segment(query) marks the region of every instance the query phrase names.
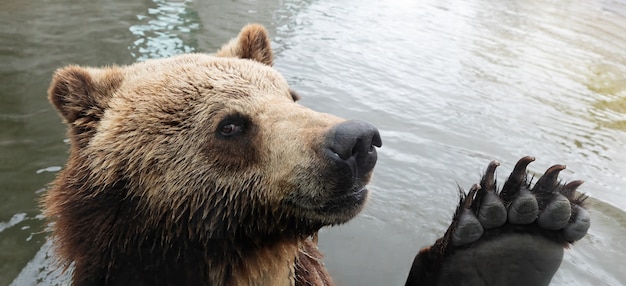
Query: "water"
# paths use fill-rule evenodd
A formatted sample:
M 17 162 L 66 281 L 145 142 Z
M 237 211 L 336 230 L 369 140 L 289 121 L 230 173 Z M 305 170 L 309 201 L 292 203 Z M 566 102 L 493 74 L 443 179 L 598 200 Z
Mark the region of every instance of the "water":
M 553 163 L 565 163 L 569 167 L 561 175 L 566 180 L 585 179 L 582 189 L 592 195 L 592 226 L 588 235 L 567 252 L 553 285 L 621 285 L 626 283 L 626 245 L 622 239 L 626 234 L 626 154 L 624 150 L 626 135 L 626 1 L 554 1 L 376 1 L 372 0 L 266 1 L 102 1 L 87 3 L 64 0 L 52 0 L 43 2 L 1 1 L 0 11 L 0 285 L 8 285 L 21 273 L 14 285 L 50 284 L 49 278 L 37 274 L 46 269 L 45 257 L 48 247 L 37 200 L 66 159 L 68 146 L 64 141 L 65 128 L 44 96 L 54 69 L 67 64 L 98 65 L 122 64 L 185 52 L 213 52 L 249 22 L 263 23 L 272 35 L 277 67 L 303 97 L 301 103 L 316 110 L 369 121 L 380 127 L 384 142 L 372 188 L 373 193 L 365 212 L 346 225 L 322 231 L 320 246 L 326 254 L 326 264 L 339 285 L 402 285 L 416 250 L 433 242 L 446 228 L 456 203 L 456 184 L 469 188 L 492 158 L 501 161 L 500 180 L 504 178 L 519 157 L 531 154 L 537 158 L 530 171 L 540 174 Z

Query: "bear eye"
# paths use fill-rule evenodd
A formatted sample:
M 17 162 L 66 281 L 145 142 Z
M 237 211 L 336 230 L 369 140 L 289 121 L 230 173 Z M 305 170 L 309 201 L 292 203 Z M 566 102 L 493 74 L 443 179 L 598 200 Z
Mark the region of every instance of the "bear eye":
M 224 125 L 220 128 L 220 134 L 224 136 L 231 136 L 240 132 L 241 132 L 242 128 L 242 126 L 234 124 L 235 123 L 232 123 Z
M 216 132 L 217 135 L 222 138 L 227 138 L 239 135 L 244 133 L 248 129 L 250 122 L 246 116 L 239 114 L 232 114 L 225 117 L 218 125 Z

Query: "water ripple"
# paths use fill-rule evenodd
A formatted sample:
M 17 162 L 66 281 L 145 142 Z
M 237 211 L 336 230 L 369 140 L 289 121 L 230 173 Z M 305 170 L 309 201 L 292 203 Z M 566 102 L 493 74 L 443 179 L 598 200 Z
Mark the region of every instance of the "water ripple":
M 129 27 L 129 31 L 137 37 L 137 38 L 129 48 L 133 57 L 139 61 L 154 58 L 159 58 L 171 56 L 177 54 L 193 52 L 196 46 L 191 35 L 202 27 L 195 11 L 188 8 L 188 1 L 176 2 L 178 1 L 155 0 L 156 8 L 149 8 L 146 14 L 142 14 L 136 15 L 141 24 L 136 24 Z

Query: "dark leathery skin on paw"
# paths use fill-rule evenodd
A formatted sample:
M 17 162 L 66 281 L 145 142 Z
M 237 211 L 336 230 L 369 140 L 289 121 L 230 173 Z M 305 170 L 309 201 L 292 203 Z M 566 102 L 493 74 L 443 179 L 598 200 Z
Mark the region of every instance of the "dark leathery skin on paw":
M 550 167 L 533 186 L 525 168 L 535 159 L 531 155 L 520 159 L 500 191 L 497 190 L 495 171 L 499 164 L 496 160 L 490 163 L 479 184 L 475 184 L 467 193 L 461 190 L 459 203 L 450 226 L 442 238 L 438 239 L 432 246 L 421 250 L 415 259 L 406 285 L 548 285 L 559 266 L 563 257 L 563 250 L 586 235 L 590 225 L 590 217 L 584 205 L 587 196 L 575 193 L 583 181 L 573 181 L 564 185 L 558 178 L 559 172 L 566 168 L 563 164 Z

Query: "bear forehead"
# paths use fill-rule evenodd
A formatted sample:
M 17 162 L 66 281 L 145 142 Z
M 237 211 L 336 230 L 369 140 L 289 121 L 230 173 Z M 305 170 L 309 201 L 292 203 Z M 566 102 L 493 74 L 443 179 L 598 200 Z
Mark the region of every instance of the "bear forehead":
M 206 54 L 186 54 L 164 59 L 156 59 L 134 64 L 123 68 L 123 82 L 118 91 L 128 96 L 135 94 L 139 96 L 164 97 L 176 101 L 177 97 L 186 100 L 196 96 L 205 97 L 209 95 L 220 96 L 219 100 L 233 98 L 254 96 L 255 98 L 267 96 L 279 96 L 291 100 L 288 84 L 282 75 L 271 67 L 252 60 L 235 58 L 218 57 Z
M 212 56 L 207 54 L 186 54 L 170 58 L 150 60 L 127 66 L 110 68 L 121 74 L 122 82 L 111 95 L 90 145 L 96 153 L 109 150 L 108 154 L 126 154 L 131 158 L 138 159 L 148 154 L 136 154 L 124 151 L 132 149 L 137 146 L 148 146 L 162 142 L 165 149 L 187 144 L 186 148 L 200 150 L 204 142 L 208 142 L 211 130 L 215 130 L 220 121 L 232 114 L 241 114 L 254 117 L 256 125 L 267 121 L 270 116 L 274 120 L 279 120 L 287 114 L 296 115 L 302 107 L 295 103 L 287 83 L 283 76 L 271 67 L 252 60 Z M 176 136 L 178 140 L 173 140 L 170 136 Z M 127 142 L 133 142 L 131 147 Z

